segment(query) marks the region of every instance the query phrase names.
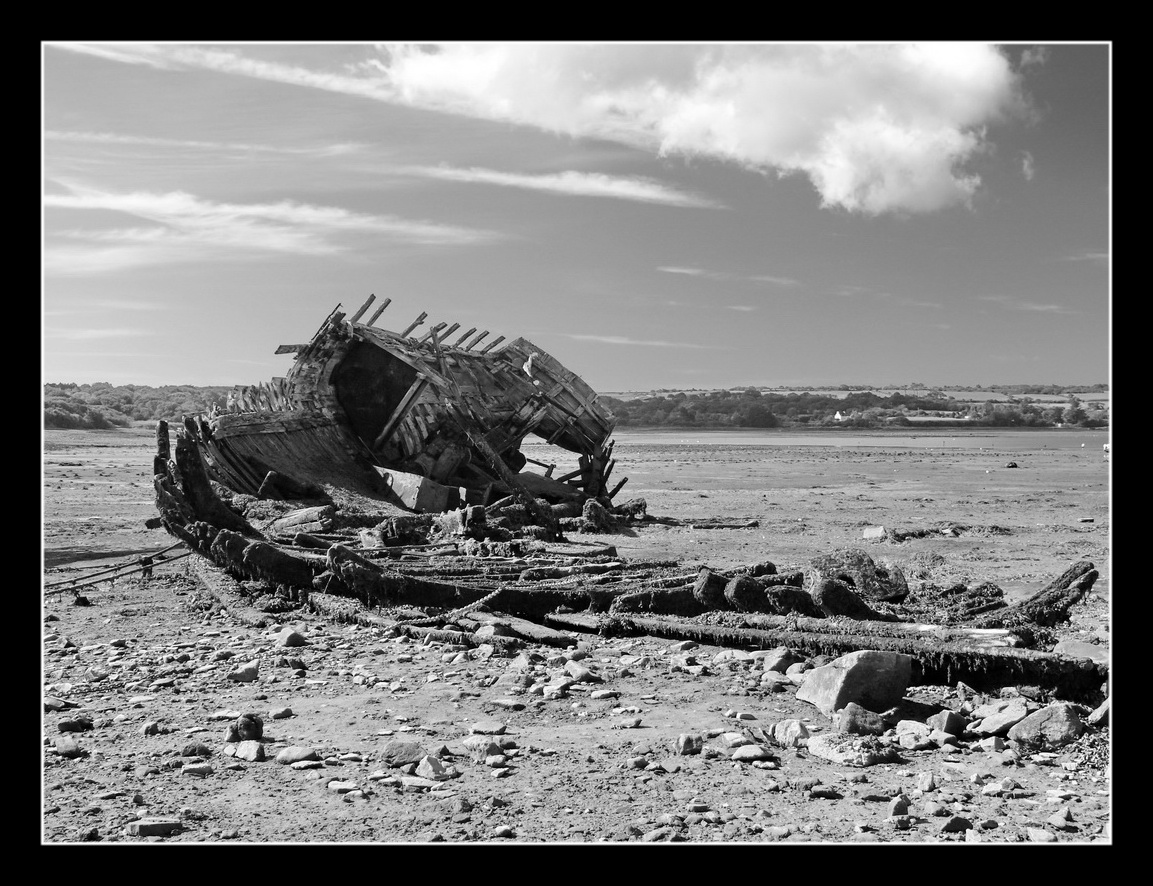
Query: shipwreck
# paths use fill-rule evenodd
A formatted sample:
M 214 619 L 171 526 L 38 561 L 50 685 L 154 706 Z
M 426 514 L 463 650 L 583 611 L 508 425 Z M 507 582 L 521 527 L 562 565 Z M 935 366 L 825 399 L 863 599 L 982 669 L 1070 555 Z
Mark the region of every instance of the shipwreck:
M 881 649 L 913 655 L 925 683 L 963 681 L 977 688 L 1029 684 L 1071 699 L 1096 697 L 1109 671 L 1099 663 L 1054 653 L 1051 629 L 1087 594 L 1099 574 L 1091 562 L 1079 561 L 1030 599 L 1009 605 L 996 585 L 909 588 L 899 569 L 883 570 L 862 552 L 841 552 L 789 571 L 767 560 L 736 569 L 688 568 L 677 560 L 624 560 L 605 536 L 655 523 L 689 525 L 648 514 L 645 499 L 614 502 L 627 477 L 611 485 L 614 417 L 583 380 L 524 337 L 481 344 L 489 333 L 441 323 L 418 335 L 425 313 L 397 333 L 375 326 L 389 299 L 362 324 L 372 296 L 351 317 L 334 309 L 307 343 L 280 347 L 296 359 L 286 377 L 233 391 L 224 409 L 183 416 L 172 440 L 168 422 L 159 422 L 153 468 L 157 523 L 189 549 L 200 583 L 219 598 L 226 590 L 256 617 L 302 607 L 424 638 L 511 648 L 526 641 L 568 646 L 575 630 L 616 636 L 639 633 L 741 648 L 789 647 L 805 654 L 834 656 L 861 649 Z M 520 448 L 530 434 L 576 457 L 576 469 L 553 477 L 556 465 L 526 458 Z M 710 523 L 709 528 L 750 528 L 754 523 Z

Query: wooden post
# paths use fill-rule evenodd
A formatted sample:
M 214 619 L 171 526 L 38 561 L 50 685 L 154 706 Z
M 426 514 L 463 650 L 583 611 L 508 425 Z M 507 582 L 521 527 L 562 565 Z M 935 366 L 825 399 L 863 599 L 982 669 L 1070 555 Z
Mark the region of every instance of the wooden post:
M 168 463 L 170 459 L 170 447 L 168 425 L 167 421 L 162 420 L 157 423 L 156 431 L 157 449 L 154 459 L 154 475 L 160 474 L 167 475 L 168 471 Z
M 375 294 L 370 294 L 370 295 L 364 304 L 360 308 L 349 320 L 350 323 L 356 323 L 363 314 L 364 314 L 375 299 Z
M 391 298 L 385 298 L 381 305 L 377 309 L 367 323 L 368 326 L 372 326 L 382 313 L 388 306 L 391 302 Z
M 402 337 L 407 337 L 412 330 L 423 323 L 427 316 L 427 312 L 423 312 L 399 335 Z
M 501 335 L 496 339 L 491 342 L 484 348 L 480 352 L 482 355 L 486 353 L 497 345 L 501 342 L 505 340 L 505 336 Z
M 464 350 L 471 350 L 482 340 L 489 334 L 489 330 L 485 330 L 480 333 L 465 346 Z
M 627 483 L 629 477 L 624 477 L 621 481 L 617 483 L 615 487 L 608 493 L 607 498 L 611 501 L 625 484 Z
M 439 335 L 441 330 L 448 324 L 442 321 L 431 328 L 419 341 L 422 342 Z
M 459 338 L 452 347 L 460 347 L 463 341 L 476 332 L 476 327 L 472 327 Z

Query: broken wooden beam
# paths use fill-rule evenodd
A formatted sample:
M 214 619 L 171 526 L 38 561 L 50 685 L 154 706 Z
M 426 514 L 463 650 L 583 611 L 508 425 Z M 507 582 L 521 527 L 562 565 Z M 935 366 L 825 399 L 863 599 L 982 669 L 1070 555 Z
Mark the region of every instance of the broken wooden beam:
M 366 326 L 373 326 L 375 322 L 389 305 L 391 302 L 391 298 L 385 298 L 381 304 L 367 322 Z
M 349 319 L 349 323 L 356 323 L 363 314 L 364 314 L 375 299 L 375 294 L 371 294 L 359 309 Z
M 418 326 L 422 324 L 427 317 L 427 312 L 421 312 L 419 316 L 399 335 L 403 338 L 406 337 Z
M 892 651 L 913 656 L 921 671 L 916 683 L 930 685 L 953 685 L 959 680 L 983 692 L 1006 686 L 1034 686 L 1053 691 L 1056 697 L 1074 701 L 1084 698 L 1095 698 L 1108 675 L 1108 667 L 1087 659 L 1019 648 L 974 648 L 965 644 L 867 635 L 838 634 L 782 629 L 762 630 L 653 618 L 576 615 L 553 613 L 545 617 L 546 626 L 588 631 L 595 620 L 596 631 L 603 636 L 650 636 L 732 648 L 757 649 L 787 647 L 807 656 L 821 655 L 835 657 L 862 650 Z
M 492 349 L 505 340 L 505 336 L 502 335 L 497 338 L 484 347 L 480 352 L 481 355 L 485 354 Z

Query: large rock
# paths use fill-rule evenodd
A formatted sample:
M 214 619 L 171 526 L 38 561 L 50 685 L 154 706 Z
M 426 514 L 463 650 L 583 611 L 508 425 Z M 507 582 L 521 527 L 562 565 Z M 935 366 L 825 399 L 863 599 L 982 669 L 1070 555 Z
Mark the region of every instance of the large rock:
M 983 736 L 1006 735 L 1010 728 L 1026 718 L 1029 713 L 1026 701 L 1020 697 L 1004 700 L 998 700 L 979 707 L 973 711 L 974 719 L 968 727 L 970 732 Z
M 839 551 L 811 560 L 811 566 L 817 571 L 819 579 L 831 578 L 845 582 L 865 599 L 896 603 L 904 599 L 908 594 L 909 589 L 902 570 L 897 565 L 875 562 L 866 552 L 857 549 Z
M 1066 703 L 1056 703 L 1027 716 L 1009 729 L 1007 738 L 1031 749 L 1052 749 L 1059 748 L 1074 741 L 1084 733 L 1087 727 L 1082 719 L 1079 707 Z
M 813 704 L 826 716 L 831 718 L 835 712 L 852 702 L 872 711 L 885 711 L 900 703 L 911 680 L 913 660 L 911 656 L 899 653 L 871 650 L 862 650 L 839 657 L 827 665 L 808 670 L 796 694 L 797 699 Z
M 394 768 L 417 763 L 426 756 L 426 752 L 418 742 L 404 739 L 392 739 L 385 744 L 380 753 L 381 761 L 389 766 Z
M 878 714 L 865 708 L 854 702 L 850 702 L 836 712 L 835 725 L 838 732 L 862 735 L 881 735 L 887 730 L 883 718 Z
M 843 733 L 830 733 L 810 737 L 808 741 L 808 750 L 811 755 L 828 760 L 839 765 L 858 766 L 868 766 L 900 759 L 896 749 L 874 737 L 858 737 Z
M 831 617 L 844 617 L 856 620 L 886 620 L 887 616 L 882 615 L 867 604 L 857 592 L 845 581 L 835 578 L 825 578 L 818 583 L 812 592 L 812 598 L 824 615 Z

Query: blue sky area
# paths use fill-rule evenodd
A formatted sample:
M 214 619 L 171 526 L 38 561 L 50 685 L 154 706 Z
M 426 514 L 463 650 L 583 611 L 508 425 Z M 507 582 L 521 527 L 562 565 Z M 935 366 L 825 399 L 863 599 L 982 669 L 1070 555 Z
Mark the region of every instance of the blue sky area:
M 255 383 L 286 373 L 293 358 L 274 354 L 278 345 L 306 341 L 336 304 L 353 313 L 370 294 L 393 300 L 376 325 L 400 331 L 417 317 L 534 341 L 602 392 L 734 386 L 1092 384 L 1111 380 L 1111 45 L 1107 44 L 356 44 L 45 43 L 42 47 L 43 146 L 42 375 L 45 382 L 223 385 Z

